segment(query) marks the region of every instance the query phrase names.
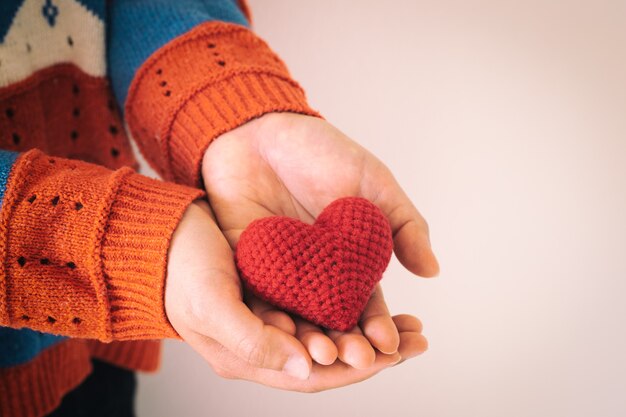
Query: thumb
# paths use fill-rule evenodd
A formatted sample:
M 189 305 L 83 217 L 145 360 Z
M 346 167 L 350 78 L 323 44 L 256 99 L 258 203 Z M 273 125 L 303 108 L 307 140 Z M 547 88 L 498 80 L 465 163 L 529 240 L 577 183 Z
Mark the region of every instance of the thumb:
M 373 202 L 378 205 L 389 220 L 392 230 L 394 242 L 394 251 L 401 264 L 414 274 L 424 277 L 434 277 L 438 275 L 440 268 L 436 257 L 431 247 L 428 224 L 388 170 L 385 168 L 385 174 L 377 177 L 378 192 Z
M 197 203 L 188 210 L 173 237 L 168 268 L 169 272 L 166 287 L 166 309 L 171 323 L 183 338 L 191 332 L 213 339 L 251 366 L 281 371 L 301 379 L 307 379 L 312 365 L 311 359 L 303 345 L 296 338 L 274 326 L 267 325 L 251 311 L 242 300 L 241 282 L 237 274 L 232 251 L 216 224 L 212 221 L 207 203 Z
M 254 315 L 240 299 L 228 298 L 222 298 L 220 305 L 214 305 L 216 311 L 219 311 L 219 324 L 213 328 L 210 336 L 247 363 L 254 367 L 271 369 L 284 372 L 299 379 L 308 379 L 312 365 L 311 359 L 304 347 L 298 339 L 274 326 L 265 324 L 261 319 Z

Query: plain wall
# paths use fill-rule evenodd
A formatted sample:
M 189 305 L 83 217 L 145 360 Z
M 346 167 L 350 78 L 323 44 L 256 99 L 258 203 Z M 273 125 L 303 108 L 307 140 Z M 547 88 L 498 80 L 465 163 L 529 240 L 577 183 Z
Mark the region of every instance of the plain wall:
M 285 392 L 246 382 L 221 380 L 192 350 L 182 343 L 167 341 L 162 371 L 154 376 L 141 376 L 138 404 L 139 417 L 194 416 L 419 416 L 428 417 L 485 416 L 616 417 L 626 414 L 626 255 L 626 2 L 622 0 L 395 0 L 391 2 L 355 0 L 250 0 L 256 32 L 273 46 L 306 90 L 311 103 L 333 123 L 387 163 L 430 224 L 433 245 L 443 268 L 440 277 L 431 281 L 410 276 L 394 259 L 382 282 L 392 313 L 412 313 L 422 320 L 431 346 L 427 353 L 360 384 L 314 395 Z

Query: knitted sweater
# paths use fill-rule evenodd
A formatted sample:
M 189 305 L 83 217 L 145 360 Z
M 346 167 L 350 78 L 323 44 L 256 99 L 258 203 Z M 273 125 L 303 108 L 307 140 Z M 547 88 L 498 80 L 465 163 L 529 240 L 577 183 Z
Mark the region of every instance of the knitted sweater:
M 215 137 L 267 112 L 282 111 L 315 114 L 307 105 L 302 89 L 291 79 L 283 62 L 249 28 L 249 14 L 244 2 L 234 0 L 2 0 L 0 8 L 0 416 L 39 417 L 55 409 L 64 394 L 78 385 L 90 373 L 90 359 L 94 357 L 129 369 L 149 371 L 158 368 L 159 339 L 177 336 L 167 319 L 163 305 L 168 251 L 171 236 L 189 203 L 202 197 L 200 167 L 204 152 Z M 169 183 L 147 178 L 132 171 L 136 165 L 125 126 L 150 164 Z

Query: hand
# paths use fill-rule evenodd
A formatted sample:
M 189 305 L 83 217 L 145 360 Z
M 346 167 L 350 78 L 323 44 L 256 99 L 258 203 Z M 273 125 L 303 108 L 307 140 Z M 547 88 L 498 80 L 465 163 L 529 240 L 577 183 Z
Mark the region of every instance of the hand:
M 292 334 L 274 326 L 264 324 L 242 301 L 242 290 L 230 247 L 214 221 L 208 203 L 199 201 L 191 205 L 186 211 L 173 236 L 168 255 L 168 267 L 165 294 L 165 307 L 167 316 L 174 329 L 192 348 L 202 355 L 217 373 L 223 377 L 245 379 L 289 390 L 306 391 L 318 391 L 353 383 L 366 378 L 401 359 L 400 354 L 390 355 L 378 355 L 373 366 L 366 370 L 355 370 L 338 363 L 329 367 L 312 366 L 311 359 L 302 343 Z M 414 340 L 421 330 L 419 323 L 409 318 L 400 318 L 398 327 L 406 329 L 407 338 Z
M 272 113 L 251 121 L 217 138 L 204 155 L 202 172 L 204 183 L 221 229 L 233 248 L 247 225 L 255 219 L 274 215 L 289 216 L 311 223 L 324 207 L 337 198 L 348 196 L 364 197 L 380 207 L 391 223 L 394 239 L 394 250 L 401 263 L 410 271 L 424 277 L 436 276 L 440 268 L 430 246 L 427 224 L 385 166 L 371 154 L 325 121 L 317 118 L 287 113 Z M 381 289 L 378 285 L 358 325 L 349 333 L 330 331 L 326 334 L 318 327 L 299 319 L 294 320 L 288 315 L 251 296 L 247 300 L 250 307 L 265 322 L 296 336 L 306 347 L 313 359 L 320 364 L 331 364 L 336 358 L 358 369 L 371 369 L 381 353 L 394 354 L 399 351 L 405 358 L 423 352 L 428 344 L 421 334 L 421 325 L 417 319 L 406 315 L 391 317 L 385 304 Z M 407 327 L 398 324 L 398 319 L 404 324 L 410 322 L 410 332 L 403 334 Z

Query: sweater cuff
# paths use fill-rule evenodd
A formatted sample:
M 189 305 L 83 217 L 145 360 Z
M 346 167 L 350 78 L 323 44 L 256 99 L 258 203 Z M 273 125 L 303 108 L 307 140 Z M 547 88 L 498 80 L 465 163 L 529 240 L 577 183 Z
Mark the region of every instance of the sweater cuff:
M 151 56 L 139 69 L 131 85 L 126 105 L 127 123 L 143 154 L 153 167 L 166 179 L 193 186 L 201 185 L 201 162 L 206 149 L 216 137 L 239 126 L 252 119 L 271 112 L 292 112 L 316 116 L 320 115 L 308 106 L 303 89 L 290 76 L 285 65 L 260 38 L 243 26 L 220 22 L 210 22 L 201 25 L 164 46 Z
M 124 340 L 155 339 L 165 337 L 177 337 L 166 316 L 164 305 L 165 282 L 167 271 L 167 256 L 171 238 L 185 211 L 191 202 L 204 194 L 200 191 L 162 182 L 133 173 L 120 178 L 119 187 L 112 201 L 102 240 L 101 253 L 103 275 L 109 302 L 111 340 Z
M 104 341 L 138 339 L 151 339 L 176 336 L 165 314 L 164 297 L 168 250 L 172 235 L 187 208 L 192 201 L 203 196 L 202 191 L 144 177 L 127 168 L 113 171 L 88 163 L 46 156 L 36 149 L 20 156 L 11 172 L 0 216 L 0 255 L 3 261 L 0 276 L 0 325 L 17 328 L 26 327 L 42 332 Z

